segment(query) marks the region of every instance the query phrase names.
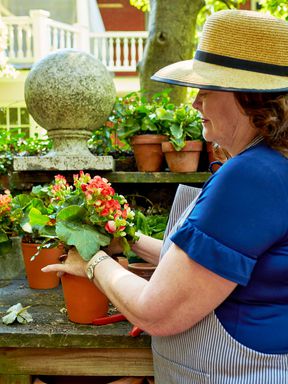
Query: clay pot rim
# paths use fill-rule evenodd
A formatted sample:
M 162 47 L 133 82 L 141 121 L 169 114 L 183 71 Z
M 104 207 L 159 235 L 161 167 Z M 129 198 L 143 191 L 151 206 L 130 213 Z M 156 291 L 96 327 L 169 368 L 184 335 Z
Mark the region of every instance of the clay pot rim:
M 200 140 L 188 140 L 185 145 L 183 149 L 180 151 L 176 151 L 172 143 L 170 142 L 162 142 L 162 150 L 164 153 L 167 152 L 189 152 L 193 151 L 197 152 L 202 151 L 203 147 L 203 142 Z
M 30 247 L 41 246 L 42 243 L 37 243 L 25 242 L 21 241 L 21 244 L 25 245 L 26 247 Z
M 141 262 L 137 263 L 137 262 L 135 263 L 129 263 L 128 265 L 128 269 L 130 268 L 136 270 L 143 270 L 143 269 L 147 270 L 151 270 L 151 271 L 156 269 L 156 265 L 152 264 L 153 263 Z
M 131 137 L 131 143 L 132 145 L 153 143 L 156 144 L 160 144 L 163 142 L 168 141 L 168 137 L 164 135 L 154 134 L 139 134 L 141 135 L 136 135 Z
M 213 152 L 213 151 L 214 147 L 213 149 L 214 143 L 212 142 L 206 142 L 206 148 L 207 152 Z

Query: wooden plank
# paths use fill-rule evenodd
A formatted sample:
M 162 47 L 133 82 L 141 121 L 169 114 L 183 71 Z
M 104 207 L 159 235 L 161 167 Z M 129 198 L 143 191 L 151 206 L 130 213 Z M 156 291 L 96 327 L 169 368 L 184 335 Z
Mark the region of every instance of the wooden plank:
M 17 374 L 22 375 L 47 375 L 91 376 L 153 376 L 153 371 L 152 354 L 150 349 L 91 349 L 65 348 L 61 349 L 31 348 L 2 348 L 0 351 L 0 374 L 13 375 Z M 12 384 L 12 382 L 0 382 L 2 384 Z M 19 384 L 28 384 L 28 381 L 22 383 L 20 380 Z
M 30 384 L 32 383 L 32 379 L 30 375 L 16 375 L 12 374 L 14 375 L 0 375 L 0 384 Z

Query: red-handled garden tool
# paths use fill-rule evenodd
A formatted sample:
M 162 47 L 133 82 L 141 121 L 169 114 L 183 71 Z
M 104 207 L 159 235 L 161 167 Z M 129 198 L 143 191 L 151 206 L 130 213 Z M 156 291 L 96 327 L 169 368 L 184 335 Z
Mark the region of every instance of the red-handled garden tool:
M 116 314 L 99 318 L 94 319 L 92 322 L 93 325 L 103 325 L 110 324 L 118 322 L 127 320 L 125 316 L 119 313 L 120 314 Z M 135 326 L 133 326 L 131 330 L 128 334 L 133 337 L 136 337 L 140 335 L 143 331 L 139 327 Z
M 94 319 L 92 322 L 92 324 L 97 325 L 104 325 L 113 323 L 123 321 L 127 320 L 126 319 L 126 317 L 124 315 L 120 314 L 115 314 L 113 315 L 107 316 L 99 318 Z

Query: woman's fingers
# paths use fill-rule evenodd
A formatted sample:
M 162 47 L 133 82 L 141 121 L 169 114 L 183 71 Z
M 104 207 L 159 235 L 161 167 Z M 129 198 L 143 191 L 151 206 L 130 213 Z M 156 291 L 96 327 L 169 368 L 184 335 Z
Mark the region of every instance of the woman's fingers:
M 86 266 L 87 262 L 85 262 L 76 250 L 73 249 L 68 252 L 68 255 L 66 254 L 59 256 L 59 261 L 62 263 L 48 265 L 41 269 L 44 272 L 57 272 L 60 277 L 65 273 L 69 274 L 83 277 L 87 277 L 86 274 Z
M 65 273 L 67 269 L 67 266 L 63 264 L 49 264 L 41 269 L 42 272 L 61 272 Z

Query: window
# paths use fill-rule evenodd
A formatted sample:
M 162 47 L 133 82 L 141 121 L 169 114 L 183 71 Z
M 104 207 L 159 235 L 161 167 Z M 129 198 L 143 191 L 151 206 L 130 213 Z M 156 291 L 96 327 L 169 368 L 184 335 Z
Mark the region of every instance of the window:
M 30 120 L 28 112 L 25 107 L 8 107 L 6 108 L 0 108 L 0 128 L 9 130 L 16 133 L 24 133 L 28 138 L 30 135 Z

